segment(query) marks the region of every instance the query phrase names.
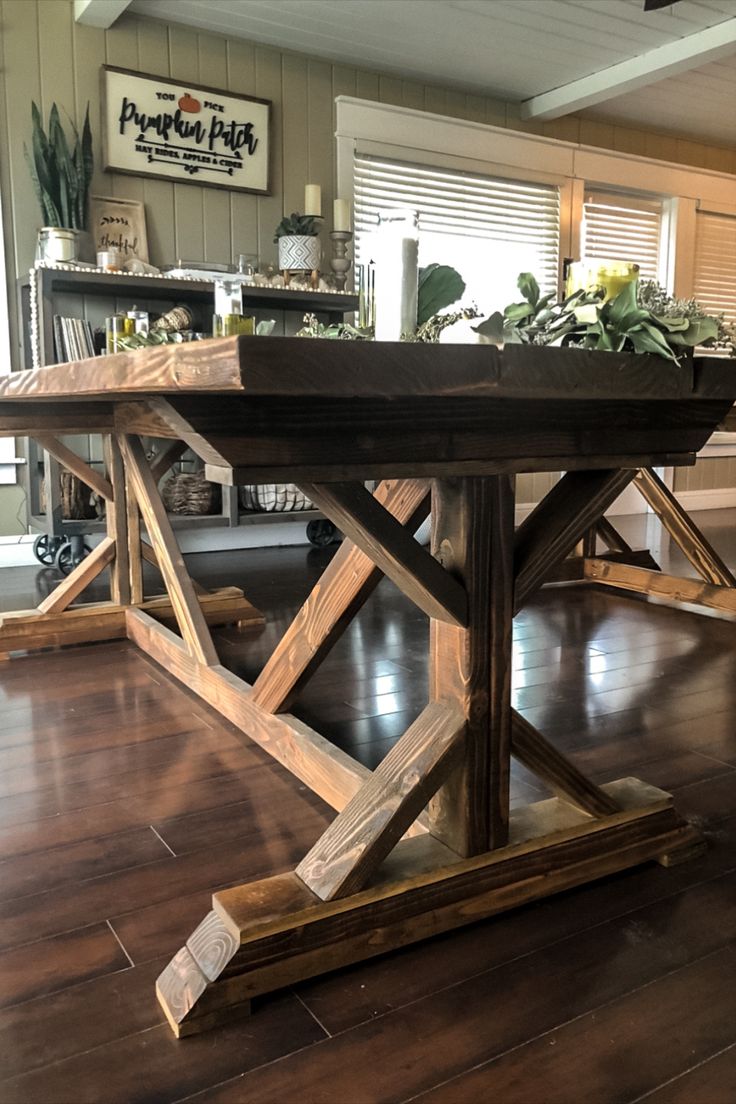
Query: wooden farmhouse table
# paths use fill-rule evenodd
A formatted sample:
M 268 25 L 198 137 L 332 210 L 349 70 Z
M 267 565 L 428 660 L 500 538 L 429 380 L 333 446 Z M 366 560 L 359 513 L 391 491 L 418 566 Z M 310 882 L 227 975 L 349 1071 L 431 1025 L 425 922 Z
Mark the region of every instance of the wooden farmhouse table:
M 598 578 L 632 557 L 602 514 L 629 483 L 656 466 L 689 464 L 736 400 L 736 362 L 703 358 L 677 366 L 658 358 L 551 348 L 429 345 L 244 337 L 170 346 L 17 373 L 0 383 L 0 434 L 36 437 L 107 502 L 107 536 L 37 609 L 0 617 L 0 652 L 125 636 L 337 809 L 336 818 L 294 871 L 217 892 L 211 910 L 158 979 L 157 995 L 176 1034 L 193 1033 L 249 1007 L 252 998 L 303 978 L 352 963 L 650 859 L 667 863 L 698 853 L 701 837 L 675 811 L 669 795 L 633 777 L 597 787 L 510 706 L 513 615 L 551 578 Z M 169 453 L 151 469 L 140 437 L 169 438 L 172 451 L 186 443 L 205 462 L 208 478 L 225 483 L 296 481 L 346 538 L 252 687 L 221 666 L 207 622 L 259 619 L 240 591 L 199 594 L 188 574 L 156 486 Z M 385 574 L 431 618 L 429 702 L 373 774 L 288 712 L 299 693 Z M 514 532 L 514 476 L 531 470 L 567 473 Z M 557 797 L 509 812 L 510 755 L 538 775 Z M 106 435 L 107 477 L 93 472 L 58 440 L 59 435 L 89 432 Z M 111 568 L 111 601 L 87 606 L 72 603 L 105 565 Z M 141 558 L 158 564 L 167 596 L 145 600 Z M 412 538 L 432 507 L 432 553 Z M 589 535 L 595 530 L 612 551 L 596 558 Z M 734 597 L 729 583 L 702 584 Z M 372 495 L 364 481 L 379 481 Z

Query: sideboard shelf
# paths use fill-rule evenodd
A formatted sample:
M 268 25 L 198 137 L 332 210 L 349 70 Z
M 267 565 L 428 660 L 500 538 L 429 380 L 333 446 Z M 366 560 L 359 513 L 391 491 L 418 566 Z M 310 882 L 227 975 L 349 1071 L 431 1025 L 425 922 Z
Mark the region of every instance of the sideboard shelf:
M 99 270 L 39 267 L 17 281 L 21 339 L 20 360 L 23 369 L 55 363 L 53 324 L 54 314 L 87 319 L 94 329 L 103 327 L 107 315 L 137 307 L 159 315 L 182 303 L 192 308 L 197 329 L 209 330 L 214 300 L 213 281 L 105 272 Z M 353 294 L 243 285 L 243 307 L 258 320 L 275 319 L 275 335 L 292 335 L 301 327 L 305 313 L 314 313 L 322 323 L 337 323 L 358 309 L 358 296 Z M 58 463 L 28 439 L 19 450 L 25 461 L 21 476 L 27 496 L 30 526 L 34 531 L 56 537 L 77 537 L 104 531 L 104 521 L 97 519 L 69 519 L 61 516 Z M 213 515 L 171 515 L 174 526 L 181 530 L 200 530 L 299 521 L 306 524 L 323 516 L 316 510 L 274 513 L 243 511 L 238 504 L 238 487 L 223 487 L 221 512 Z M 93 435 L 65 439 L 66 443 L 94 466 L 103 464 L 101 439 Z M 48 492 L 45 512 L 42 507 L 41 484 L 45 478 Z

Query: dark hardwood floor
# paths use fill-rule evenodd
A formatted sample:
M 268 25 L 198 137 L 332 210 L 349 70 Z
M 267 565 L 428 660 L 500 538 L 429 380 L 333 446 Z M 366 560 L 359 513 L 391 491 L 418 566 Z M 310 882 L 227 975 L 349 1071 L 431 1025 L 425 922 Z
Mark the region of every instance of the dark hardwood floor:
M 3 1104 L 150 1104 L 175 1101 L 319 1104 L 420 1101 L 427 1104 L 596 1104 L 650 1100 L 654 1104 L 733 1104 L 736 1094 L 736 637 L 732 623 L 598 591 L 548 587 L 515 621 L 515 705 L 598 781 L 634 774 L 675 793 L 680 808 L 701 825 L 711 844 L 706 857 L 667 870 L 650 864 L 266 998 L 251 1018 L 178 1043 L 164 1023 L 154 995 L 154 978 L 208 909 L 211 890 L 293 867 L 329 821 L 332 812 L 264 754 L 123 641 L 11 660 L 0 666 L 0 1098 Z M 376 765 L 426 699 L 426 619 L 385 580 L 305 693 L 296 711 L 370 768 Z M 331 551 L 295 548 L 189 557 L 192 570 L 205 584 L 238 583 L 269 616 L 266 630 L 248 636 L 224 629 L 217 638 L 227 665 L 251 679 L 323 567 Z M 32 607 L 53 580 L 34 568 L 0 572 L 0 608 Z M 730 565 L 736 567 L 736 511 L 702 514 L 699 520 Z M 514 768 L 512 801 L 526 803 L 546 795 L 534 776 Z M 683 571 L 680 558 L 664 550 L 663 565 Z M 621 526 L 633 538 L 640 521 Z

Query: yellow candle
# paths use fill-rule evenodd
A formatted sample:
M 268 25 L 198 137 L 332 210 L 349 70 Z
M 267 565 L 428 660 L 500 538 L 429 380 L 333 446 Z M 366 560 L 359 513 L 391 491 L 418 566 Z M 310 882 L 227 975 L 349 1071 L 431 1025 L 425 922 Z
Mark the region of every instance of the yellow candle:
M 321 186 L 316 184 L 307 184 L 305 187 L 304 210 L 304 215 L 321 216 Z
M 349 232 L 351 225 L 351 219 L 350 204 L 348 200 L 338 199 L 334 199 L 333 208 L 333 230 Z

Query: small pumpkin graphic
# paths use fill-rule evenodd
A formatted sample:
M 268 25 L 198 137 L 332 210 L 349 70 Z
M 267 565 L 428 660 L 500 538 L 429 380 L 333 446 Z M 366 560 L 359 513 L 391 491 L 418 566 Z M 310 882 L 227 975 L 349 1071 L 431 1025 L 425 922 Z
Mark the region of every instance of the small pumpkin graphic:
M 185 93 L 178 101 L 178 105 L 182 111 L 190 113 L 198 113 L 201 109 L 201 103 L 189 93 Z

